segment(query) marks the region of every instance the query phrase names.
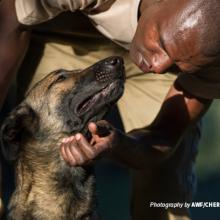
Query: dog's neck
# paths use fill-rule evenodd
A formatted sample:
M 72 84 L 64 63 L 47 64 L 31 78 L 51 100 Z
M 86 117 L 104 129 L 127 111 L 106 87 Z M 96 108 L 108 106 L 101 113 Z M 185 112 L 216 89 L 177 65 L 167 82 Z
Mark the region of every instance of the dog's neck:
M 24 152 L 19 159 L 16 166 L 17 186 L 16 191 L 13 196 L 12 202 L 18 202 L 23 205 L 22 210 L 26 212 L 30 211 L 32 213 L 36 211 L 40 215 L 47 213 L 46 220 L 49 215 L 51 219 L 77 219 L 86 212 L 90 212 L 95 209 L 94 195 L 94 177 L 90 169 L 80 167 L 76 168 L 70 167 L 63 161 L 59 154 L 59 150 L 56 150 L 48 155 L 46 152 L 34 152 L 29 150 L 28 152 Z M 56 146 L 48 146 L 44 143 L 46 149 L 50 149 L 50 147 L 59 149 L 59 144 Z M 34 149 L 42 149 L 42 146 L 37 146 L 37 143 L 35 143 Z M 33 149 L 32 146 L 27 146 L 23 149 Z M 84 207 L 81 211 L 76 207 Z M 19 204 L 11 204 L 11 207 L 15 206 Z M 56 144 L 60 142 L 52 142 Z

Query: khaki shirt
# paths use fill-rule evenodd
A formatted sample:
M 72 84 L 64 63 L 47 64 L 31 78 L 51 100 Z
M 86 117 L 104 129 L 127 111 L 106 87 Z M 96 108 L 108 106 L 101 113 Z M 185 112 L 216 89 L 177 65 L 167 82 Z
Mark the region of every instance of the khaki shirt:
M 20 23 L 27 25 L 31 25 L 38 24 L 53 18 L 62 12 L 67 11 L 71 11 L 82 10 L 92 21 L 94 25 L 99 31 L 110 39 L 114 41 L 128 49 L 131 42 L 135 33 L 137 27 L 138 13 L 138 8 L 141 0 L 114 0 L 116 1 L 108 0 L 15 0 L 16 10 L 17 16 Z M 107 2 L 112 2 L 110 6 L 106 9 L 102 11 L 98 10 L 100 6 L 102 6 Z

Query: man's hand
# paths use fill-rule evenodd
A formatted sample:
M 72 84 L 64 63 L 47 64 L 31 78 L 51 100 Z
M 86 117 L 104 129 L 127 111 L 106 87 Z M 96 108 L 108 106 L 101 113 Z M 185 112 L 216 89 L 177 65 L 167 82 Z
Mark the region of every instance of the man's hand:
M 179 142 L 187 129 L 197 121 L 207 110 L 211 103 L 211 100 L 202 100 L 190 97 L 182 91 L 173 86 L 169 92 L 162 106 L 160 111 L 152 124 L 148 127 L 135 130 L 126 134 L 114 128 L 107 121 L 100 121 L 96 123 L 90 123 L 89 128 L 92 138 L 90 142 L 81 134 L 77 134 L 68 138 L 63 139 L 63 143 L 61 145 L 61 155 L 68 164 L 72 166 L 79 166 L 87 164 L 100 155 L 105 152 L 111 152 L 107 155 L 112 159 L 130 168 L 141 170 L 149 170 L 161 164 L 165 160 L 170 157 L 177 147 Z
M 103 153 L 106 152 L 110 151 L 116 143 L 117 138 L 115 137 L 117 136 L 114 128 L 106 121 L 100 121 L 95 124 L 96 123 L 91 123 L 87 126 L 92 136 L 92 138 L 90 142 L 81 134 L 79 133 L 73 136 L 68 137 L 63 139 L 62 141 L 61 148 L 61 154 L 65 161 L 71 166 L 79 166 L 87 164 Z

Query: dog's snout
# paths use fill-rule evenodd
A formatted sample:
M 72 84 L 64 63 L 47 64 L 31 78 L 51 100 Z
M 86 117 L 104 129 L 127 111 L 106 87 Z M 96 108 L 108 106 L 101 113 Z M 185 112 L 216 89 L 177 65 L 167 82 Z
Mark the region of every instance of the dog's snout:
M 113 65 L 111 66 L 115 67 L 119 66 L 123 64 L 123 62 L 122 58 L 118 57 L 113 57 L 108 59 L 110 60 L 106 62 L 109 63 L 106 65 Z
M 111 57 L 106 59 L 99 63 L 95 72 L 95 74 L 97 81 L 102 82 L 108 82 L 115 79 L 120 78 L 124 78 L 124 63 L 122 58 L 120 57 L 118 57 L 114 56 L 116 57 Z

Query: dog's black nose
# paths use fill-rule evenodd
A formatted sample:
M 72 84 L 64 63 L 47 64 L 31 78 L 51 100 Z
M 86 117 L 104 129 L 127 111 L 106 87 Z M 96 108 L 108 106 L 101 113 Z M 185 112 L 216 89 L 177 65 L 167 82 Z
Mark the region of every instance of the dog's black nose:
M 112 57 L 111 59 L 110 57 L 109 64 L 115 66 L 123 64 L 123 62 L 122 58 L 118 57 Z
M 124 79 L 124 63 L 122 58 L 121 57 L 113 56 L 115 57 L 110 57 L 98 63 L 98 64 L 96 67 L 95 75 L 98 82 L 108 82 L 112 80 L 121 78 Z
M 113 68 L 122 68 L 120 67 L 124 65 L 123 59 L 120 57 L 114 56 L 116 57 L 110 57 L 105 60 L 105 64 L 108 66 L 111 66 Z

